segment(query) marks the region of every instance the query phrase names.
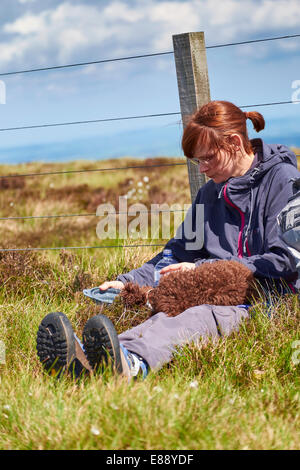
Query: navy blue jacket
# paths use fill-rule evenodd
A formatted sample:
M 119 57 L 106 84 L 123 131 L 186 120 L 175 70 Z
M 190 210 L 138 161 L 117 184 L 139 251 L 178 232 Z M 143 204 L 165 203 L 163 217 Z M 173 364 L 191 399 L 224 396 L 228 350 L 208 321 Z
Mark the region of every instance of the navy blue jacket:
M 191 209 L 192 228 L 194 232 L 200 227 L 199 221 L 196 216 L 196 210 L 197 204 L 204 204 L 204 242 L 202 248 L 195 250 L 187 250 L 187 243 L 194 241 L 186 238 L 184 225 L 188 219 L 187 217 L 177 233 L 182 233 L 181 239 L 174 237 L 166 244 L 166 248 L 171 248 L 174 256 L 180 262 L 193 262 L 199 265 L 205 262 L 221 259 L 234 260 L 241 262 L 251 269 L 255 276 L 261 280 L 278 284 L 283 280 L 288 283 L 294 283 L 298 277 L 291 259 L 290 260 L 288 249 L 279 236 L 276 217 L 293 193 L 291 179 L 300 177 L 300 173 L 297 169 L 297 160 L 295 154 L 285 146 L 276 144 L 268 145 L 260 139 L 252 139 L 251 143 L 257 158 L 257 165 L 242 176 L 229 178 L 226 182 L 217 184 L 211 180 L 200 189 Z M 134 281 L 141 285 L 153 285 L 154 279 L 154 266 L 163 254 L 159 254 L 141 267 L 126 274 L 119 275 L 117 279 L 123 282 Z

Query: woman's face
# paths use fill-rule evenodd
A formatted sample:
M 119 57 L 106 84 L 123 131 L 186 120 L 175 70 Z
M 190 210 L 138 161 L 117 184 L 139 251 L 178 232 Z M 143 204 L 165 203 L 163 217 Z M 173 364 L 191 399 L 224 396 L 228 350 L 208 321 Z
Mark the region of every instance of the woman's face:
M 226 151 L 222 150 L 215 154 L 209 153 L 205 154 L 204 155 L 202 149 L 201 152 L 196 150 L 192 161 L 198 164 L 199 172 L 204 174 L 208 177 L 212 179 L 216 183 L 224 182 L 230 178 L 230 177 L 237 176 L 237 166 L 234 158 Z
M 247 154 L 243 148 L 240 138 L 234 134 L 233 139 L 234 139 L 233 143 L 236 149 L 235 154 L 231 155 L 228 151 L 222 150 L 212 153 L 209 148 L 203 151 L 203 147 L 195 149 L 194 158 L 191 160 L 198 165 L 200 173 L 204 173 L 208 177 L 212 179 L 216 183 L 226 182 L 229 178 L 241 176 L 247 172 L 253 162 L 254 154 Z

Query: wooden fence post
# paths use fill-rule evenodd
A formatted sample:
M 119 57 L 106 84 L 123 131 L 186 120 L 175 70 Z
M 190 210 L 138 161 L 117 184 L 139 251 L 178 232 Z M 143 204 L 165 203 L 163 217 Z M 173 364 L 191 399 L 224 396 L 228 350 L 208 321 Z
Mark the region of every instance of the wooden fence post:
M 180 103 L 183 127 L 186 126 L 189 116 L 195 112 L 195 110 L 210 101 L 210 96 L 208 72 L 207 65 L 204 32 L 198 32 L 194 33 L 186 33 L 173 36 L 173 44 L 178 85 Z M 198 168 L 187 159 L 191 198 L 193 202 L 200 187 L 204 185 L 207 180 L 204 174 L 200 174 Z

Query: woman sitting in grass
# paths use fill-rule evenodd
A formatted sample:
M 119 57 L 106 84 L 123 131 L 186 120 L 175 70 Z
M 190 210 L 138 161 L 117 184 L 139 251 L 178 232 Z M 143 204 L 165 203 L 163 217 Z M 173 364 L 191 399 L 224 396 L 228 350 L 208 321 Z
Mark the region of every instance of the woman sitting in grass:
M 197 204 L 204 204 L 204 243 L 201 249 L 188 249 L 192 241 L 185 238 L 187 219 L 182 223 L 181 238 L 172 238 L 164 248 L 170 248 L 177 262 L 162 269 L 161 274 L 165 275 L 171 271 L 193 269 L 203 263 L 219 260 L 235 260 L 247 266 L 268 292 L 274 289 L 284 294 L 287 283 L 295 293 L 297 275 L 286 246 L 279 237 L 276 218 L 292 194 L 291 179 L 300 178 L 295 154 L 283 145 L 268 145 L 260 139 L 248 140 L 246 120 L 250 118 L 257 133 L 265 127 L 264 117 L 259 112 L 244 112 L 232 103 L 224 101 L 212 101 L 199 109 L 191 118 L 183 133 L 182 146 L 185 156 L 199 166 L 199 172 L 206 174 L 210 179 L 199 191 L 191 209 L 193 231 L 197 231 Z M 51 313 L 44 318 L 40 325 L 37 338 L 37 349 L 39 357 L 45 368 L 55 373 L 70 367 L 77 357 L 81 368 L 99 370 L 108 353 L 116 371 L 129 377 L 141 374 L 145 377 L 150 369 L 155 370 L 171 360 L 176 347 L 206 337 L 217 338 L 238 329 L 242 320 L 248 317 L 248 306 L 232 306 L 198 305 L 184 311 L 175 317 L 169 317 L 163 312 L 159 312 L 144 322 L 118 336 L 111 321 L 105 315 L 98 315 L 88 320 L 84 328 L 82 345 L 76 336 L 67 317 L 61 313 Z M 159 254 L 139 268 L 118 276 L 117 280 L 101 284 L 100 289 L 104 291 L 110 288 L 122 290 L 126 282 L 135 282 L 141 285 L 154 285 L 154 267 L 163 256 Z

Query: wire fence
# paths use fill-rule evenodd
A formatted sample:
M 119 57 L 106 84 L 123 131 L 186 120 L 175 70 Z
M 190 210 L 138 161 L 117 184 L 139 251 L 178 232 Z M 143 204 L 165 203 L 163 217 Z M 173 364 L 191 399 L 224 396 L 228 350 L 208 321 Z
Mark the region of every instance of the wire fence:
M 48 172 L 30 173 L 20 174 L 16 173 L 12 174 L 0 175 L 0 180 L 3 179 L 13 178 L 20 177 L 26 177 L 45 176 L 54 175 L 71 174 L 93 172 L 105 172 L 125 170 L 134 169 L 148 169 L 161 167 L 180 166 L 185 166 L 186 162 L 181 163 L 177 163 L 173 162 L 173 163 L 158 164 L 150 165 L 140 165 L 132 166 L 116 167 L 104 168 L 90 169 L 72 170 L 68 170 Z M 300 154 L 296 154 L 295 153 L 296 157 L 300 157 Z
M 20 174 L 16 174 L 0 175 L 0 178 L 29 177 L 40 176 L 56 175 L 67 174 L 77 173 L 94 172 L 100 172 L 113 171 L 133 169 L 148 169 L 160 167 L 175 166 L 182 166 L 187 164 L 185 163 L 159 163 L 161 164 L 147 165 L 140 165 L 120 167 L 115 167 L 95 169 L 70 170 L 50 172 L 32 173 Z
M 153 114 L 132 116 L 120 117 L 106 118 L 90 120 L 75 121 L 58 123 L 50 123 L 34 125 L 20 126 L 18 127 L 0 128 L 0 132 L 11 131 L 24 130 L 42 128 L 55 127 L 62 126 L 77 125 L 109 122 L 118 121 L 139 119 L 179 115 L 182 114 L 178 111 L 176 112 L 172 112 Z M 284 101 L 265 103 L 261 103 L 248 105 L 244 105 L 238 106 L 242 109 L 270 106 L 289 104 L 300 103 L 300 100 L 290 100 Z
M 163 113 L 98 119 L 66 122 L 50 123 L 31 125 L 27 125 L 5 128 L 0 128 L 0 132 L 24 130 L 41 128 L 99 123 L 128 120 L 180 115 L 180 112 Z M 54 70 L 100 64 L 111 62 L 154 57 L 158 56 L 175 54 L 172 50 L 167 52 L 154 53 L 108 59 L 54 66 L 29 69 L 0 73 L 0 77 L 21 74 Z M 181 165 L 186 165 L 186 163 L 173 163 L 145 165 L 92 169 L 72 170 L 19 174 L 0 175 L 0 179 L 20 177 L 28 177 L 69 174 L 93 172 L 102 172 L 145 168 L 146 169 L 161 167 Z M 161 247 L 165 244 L 136 244 L 134 245 L 77 246 L 63 247 L 39 247 L 17 248 L 0 248 L 0 252 L 13 252 L 28 251 L 51 250 L 90 249 L 124 248 L 147 247 Z M 40 219 L 47 219 L 73 217 L 86 217 L 97 216 L 97 214 L 90 213 L 84 214 L 63 214 L 28 216 L 0 217 L 0 220 L 17 220 Z M 283 36 L 230 43 L 206 46 L 206 49 L 210 49 L 279 40 L 295 38 L 300 37 L 300 34 L 295 34 Z M 299 103 L 300 100 L 294 100 L 244 105 L 238 107 L 242 108 L 249 108 Z M 184 212 L 184 209 L 176 210 L 140 211 L 150 213 L 171 212 Z M 114 212 L 110 214 L 114 215 L 129 214 L 127 212 Z M 300 157 L 300 153 L 295 156 Z
M 46 219 L 51 218 L 55 218 L 78 217 L 95 217 L 99 216 L 95 213 L 87 213 L 85 214 L 66 214 L 50 215 L 30 216 L 26 216 L 4 217 L 0 217 L 0 220 L 26 220 L 46 218 Z M 142 213 L 146 214 L 155 214 L 166 213 L 185 212 L 187 209 L 181 209 L 165 210 L 161 209 L 162 210 L 144 210 L 138 211 L 141 215 Z M 130 216 L 127 211 L 119 211 L 117 212 L 107 212 L 106 215 L 125 215 L 125 214 Z
M 77 246 L 55 247 L 40 247 L 18 248 L 6 248 L 8 249 L 2 248 L 1 247 L 0 252 L 22 252 L 37 251 L 60 250 L 83 249 L 95 249 L 126 248 L 149 247 L 161 247 L 166 245 L 164 244 L 137 244 L 133 245 L 116 245 L 94 246 Z
M 37 72 L 55 70 L 92 65 L 121 61 L 128 60 L 146 58 L 165 55 L 171 55 L 175 53 L 172 51 L 165 51 L 167 52 L 150 53 L 131 56 L 127 56 L 118 58 L 104 59 L 77 63 L 62 65 L 46 67 L 42 67 L 16 71 L 6 72 L 0 73 L 0 76 L 5 76 Z M 216 45 L 206 46 L 206 49 L 220 48 L 225 47 L 241 45 L 278 40 L 288 39 L 300 37 L 300 34 L 289 35 L 276 37 L 259 39 L 237 42 Z

